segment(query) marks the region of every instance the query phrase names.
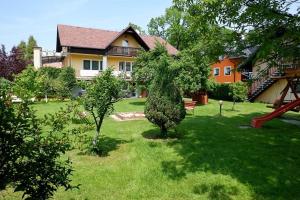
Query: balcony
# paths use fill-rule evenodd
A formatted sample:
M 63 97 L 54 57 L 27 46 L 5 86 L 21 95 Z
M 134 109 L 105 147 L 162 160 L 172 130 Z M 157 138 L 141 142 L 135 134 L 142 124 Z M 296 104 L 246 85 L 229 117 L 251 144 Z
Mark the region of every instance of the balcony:
M 83 77 L 94 77 L 99 75 L 97 74 L 101 73 L 97 70 L 80 70 L 80 76 Z
M 108 55 L 121 56 L 135 57 L 136 56 L 138 51 L 143 50 L 140 48 L 125 47 L 119 46 L 113 46 L 109 48 L 107 53 Z

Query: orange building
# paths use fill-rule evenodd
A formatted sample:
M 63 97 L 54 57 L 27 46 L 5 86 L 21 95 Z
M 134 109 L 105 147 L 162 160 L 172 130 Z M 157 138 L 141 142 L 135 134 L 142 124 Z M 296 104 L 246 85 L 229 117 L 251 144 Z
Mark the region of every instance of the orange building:
M 238 82 L 242 80 L 242 75 L 237 69 L 239 64 L 241 60 L 241 58 L 237 57 L 226 57 L 224 58 L 219 60 L 219 62 L 215 63 L 212 65 L 211 66 L 211 78 L 214 78 L 216 82 L 221 83 L 229 83 Z

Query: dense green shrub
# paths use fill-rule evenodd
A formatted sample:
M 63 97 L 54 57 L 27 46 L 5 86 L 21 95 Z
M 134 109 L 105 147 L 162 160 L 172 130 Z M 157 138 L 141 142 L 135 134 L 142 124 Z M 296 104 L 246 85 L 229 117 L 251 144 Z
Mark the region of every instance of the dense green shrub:
M 62 68 L 46 67 L 41 67 L 39 70 L 39 74 L 46 74 L 50 79 L 54 79 L 58 78 L 59 75 L 62 70 Z
M 37 79 L 37 73 L 35 69 L 31 66 L 27 66 L 25 70 L 24 70 L 19 74 L 15 77 L 15 80 L 13 86 L 13 90 L 14 94 L 21 98 L 22 100 L 26 101 L 37 96 L 39 89 L 39 87 Z
M 209 80 L 208 83 L 208 94 L 210 98 L 224 100 L 239 102 L 240 101 L 245 101 L 247 97 L 247 93 L 248 89 L 247 84 L 242 82 L 232 83 L 217 83 L 213 80 Z

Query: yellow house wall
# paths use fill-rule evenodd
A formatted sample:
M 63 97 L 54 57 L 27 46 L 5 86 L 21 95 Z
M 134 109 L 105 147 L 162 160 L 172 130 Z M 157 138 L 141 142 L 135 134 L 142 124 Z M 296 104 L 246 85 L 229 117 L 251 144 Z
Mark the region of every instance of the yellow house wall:
M 285 88 L 287 84 L 287 80 L 285 79 L 281 79 L 276 82 L 269 88 L 260 95 L 257 97 L 255 101 L 259 102 L 268 103 L 272 103 L 272 105 L 275 101 L 277 99 L 281 97 L 281 93 L 284 88 Z M 285 100 L 294 100 L 295 98 L 294 94 L 289 90 L 285 98 Z
M 123 61 L 130 62 L 134 62 L 135 58 L 129 57 L 111 57 L 109 56 L 107 60 L 107 67 L 113 67 L 115 71 L 119 71 L 119 62 L 125 62 Z
M 126 34 L 121 35 L 117 40 L 112 43 L 112 46 L 122 46 L 122 42 L 123 40 L 127 40 L 128 42 L 129 47 L 138 48 L 140 48 L 140 46 L 138 42 L 136 40 L 132 35 L 126 33 Z
M 82 54 L 69 54 L 64 60 L 65 63 L 64 66 L 71 66 L 75 69 L 75 73 L 76 77 L 80 77 L 80 70 L 83 70 L 83 60 L 96 60 L 101 61 L 102 59 L 102 55 L 83 54 Z
M 103 56 L 102 55 L 82 54 L 69 54 L 63 61 L 63 66 L 71 66 L 75 69 L 75 73 L 76 77 L 80 77 L 80 70 L 84 69 L 83 68 L 83 60 L 99 60 L 99 61 L 103 60 Z M 114 67 L 112 68 L 116 71 L 119 71 L 119 62 L 125 62 L 123 61 L 130 62 L 134 62 L 135 58 L 131 57 L 113 56 L 108 56 L 107 59 L 107 67 Z

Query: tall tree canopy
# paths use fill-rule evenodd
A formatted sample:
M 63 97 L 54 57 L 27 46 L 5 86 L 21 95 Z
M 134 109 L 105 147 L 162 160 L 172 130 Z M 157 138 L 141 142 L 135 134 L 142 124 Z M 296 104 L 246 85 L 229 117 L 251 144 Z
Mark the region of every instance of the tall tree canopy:
M 0 77 L 2 77 L 9 80 L 13 80 L 14 75 L 19 73 L 24 69 L 25 69 L 28 63 L 26 60 L 25 61 L 23 55 L 20 51 L 20 50 L 15 47 L 13 47 L 10 53 L 7 53 L 3 44 L 2 47 L 0 50 Z
M 23 55 L 23 59 L 25 59 L 29 61 L 30 62 L 34 61 L 33 60 L 33 48 L 37 46 L 37 43 L 34 37 L 32 36 L 33 35 L 29 36 L 27 43 L 24 41 L 23 40 L 19 43 L 18 48 Z
M 135 29 L 135 30 L 139 32 L 139 34 L 144 35 L 146 35 L 146 31 L 140 26 L 130 22 L 129 25 L 130 26 Z
M 299 47 L 300 43 L 300 18 L 299 1 L 295 0 L 288 0 L 284 1 L 280 0 L 255 0 L 251 1 L 247 0 L 237 0 L 233 1 L 229 0 L 221 1 L 213 1 L 191 0 L 186 1 L 182 0 L 174 0 L 174 5 L 193 17 L 189 18 L 190 22 L 194 28 L 200 30 L 202 35 L 209 36 L 212 32 L 205 29 L 210 26 L 215 26 L 227 28 L 233 31 L 238 37 L 234 38 L 236 42 L 231 44 L 236 52 L 241 54 L 246 47 L 256 47 L 257 49 L 252 57 L 254 62 L 257 60 L 265 60 L 271 63 L 275 60 L 284 59 L 291 60 L 300 55 Z M 299 7 L 293 14 L 291 11 L 293 7 Z

